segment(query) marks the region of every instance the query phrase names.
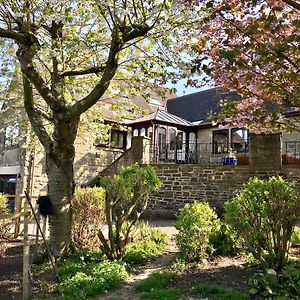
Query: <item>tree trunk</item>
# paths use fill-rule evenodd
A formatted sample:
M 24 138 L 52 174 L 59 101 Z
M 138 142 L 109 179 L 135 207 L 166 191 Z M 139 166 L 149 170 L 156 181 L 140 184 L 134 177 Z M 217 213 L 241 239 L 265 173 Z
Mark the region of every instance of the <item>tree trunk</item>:
M 53 255 L 57 257 L 68 251 L 72 242 L 71 237 L 72 216 L 71 211 L 71 201 L 73 193 L 73 163 L 72 159 L 67 163 L 58 161 L 50 155 L 47 155 L 47 165 L 48 187 L 48 195 L 53 207 L 53 215 L 50 215 L 49 223 L 50 235 L 50 248 Z

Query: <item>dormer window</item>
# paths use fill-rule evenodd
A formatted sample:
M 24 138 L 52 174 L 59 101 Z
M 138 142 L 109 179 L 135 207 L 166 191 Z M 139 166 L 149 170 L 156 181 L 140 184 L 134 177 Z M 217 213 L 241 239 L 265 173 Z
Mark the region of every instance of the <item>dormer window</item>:
M 160 100 L 156 98 L 150 98 L 149 103 L 150 105 L 161 108 L 165 108 L 164 107 Z
M 5 147 L 10 147 L 16 145 L 17 145 L 17 139 L 19 135 L 19 128 L 18 124 L 13 124 L 15 125 L 10 125 L 5 128 L 5 138 L 4 143 Z

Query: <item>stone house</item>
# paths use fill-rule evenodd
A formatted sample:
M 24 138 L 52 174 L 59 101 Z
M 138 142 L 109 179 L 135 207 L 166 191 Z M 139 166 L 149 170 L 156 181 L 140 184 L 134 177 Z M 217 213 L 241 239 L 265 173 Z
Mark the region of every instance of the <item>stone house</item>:
M 118 171 L 122 167 L 137 161 L 142 163 L 163 164 L 187 164 L 218 165 L 222 164 L 222 159 L 227 156 L 230 149 L 238 154 L 238 165 L 247 165 L 249 161 L 249 154 L 250 146 L 248 129 L 242 128 L 227 128 L 221 129 L 208 119 L 208 113 L 219 111 L 216 88 L 180 97 L 169 96 L 167 101 L 155 96 L 146 101 L 143 97 L 133 97 L 129 99 L 108 100 L 101 103 L 103 110 L 103 123 L 110 126 L 102 128 L 108 136 L 106 140 L 95 138 L 95 135 L 79 135 L 76 141 L 76 154 L 74 166 L 75 182 L 79 185 L 86 183 L 100 173 L 107 174 Z M 6 131 L 6 136 L 0 133 L 0 191 L 9 194 L 22 194 L 23 189 L 29 189 L 32 195 L 36 196 L 47 193 L 47 183 L 45 175 L 45 160 L 42 152 L 35 151 L 28 153 L 16 141 L 13 130 Z M 271 165 L 278 157 L 278 153 L 283 155 L 283 163 L 299 164 L 300 160 L 300 135 L 297 131 L 291 134 L 284 133 L 280 136 L 269 137 L 262 142 L 257 136 L 255 140 L 265 144 L 265 148 L 253 145 L 251 151 L 258 166 L 262 159 L 268 159 Z M 121 117 L 111 109 L 111 105 L 125 106 L 126 101 L 126 108 Z M 238 95 L 233 92 L 222 96 L 237 99 Z M 273 155 L 266 148 L 274 148 Z M 277 164 L 281 165 L 281 156 Z M 297 118 L 297 114 L 290 117 Z
M 212 88 L 207 90 L 167 100 L 167 111 L 161 110 L 130 122 L 134 136 L 149 136 L 151 145 L 150 161 L 154 163 L 170 163 L 174 162 L 181 163 L 221 164 L 224 158 L 231 152 L 236 154 L 239 165 L 249 165 L 250 137 L 251 132 L 245 128 L 238 128 L 232 127 L 221 128 L 208 119 L 208 113 L 216 113 L 220 111 L 218 104 L 218 97 L 236 100 L 240 98 L 238 94 L 234 92 L 226 93 L 219 95 L 216 89 Z M 280 137 L 280 144 L 278 147 L 282 154 L 282 160 L 283 164 L 300 164 L 300 133 L 296 131 L 292 133 L 283 132 Z M 296 123 L 299 116 L 299 112 L 288 112 L 287 114 L 292 121 Z
M 76 155 L 74 165 L 75 182 L 79 185 L 85 183 L 95 176 L 120 157 L 125 151 L 131 147 L 131 142 L 132 138 L 131 129 L 128 124 L 130 120 L 152 112 L 157 110 L 158 106 L 163 109 L 166 105 L 167 100 L 154 94 L 150 96 L 150 102 L 142 96 L 114 99 L 108 98 L 103 100 L 99 105 L 99 120 L 95 120 L 101 124 L 101 128 L 99 133 L 94 131 L 96 127 L 92 127 L 83 134 L 79 132 L 78 136 L 75 142 Z M 0 124 L 2 131 L 0 129 L 0 193 L 10 194 L 9 195 L 22 194 L 25 189 L 29 190 L 31 195 L 36 196 L 42 195 L 47 193 L 47 181 L 45 173 L 45 159 L 41 145 L 37 142 L 32 151 L 30 151 L 24 146 L 26 133 L 21 132 L 22 140 L 17 138 L 19 134 L 18 129 L 3 120 Z M 168 98 L 174 97 L 174 94 L 169 93 Z M 98 137 L 101 135 L 107 137 L 104 139 Z M 116 109 L 116 107 L 121 107 L 121 109 Z

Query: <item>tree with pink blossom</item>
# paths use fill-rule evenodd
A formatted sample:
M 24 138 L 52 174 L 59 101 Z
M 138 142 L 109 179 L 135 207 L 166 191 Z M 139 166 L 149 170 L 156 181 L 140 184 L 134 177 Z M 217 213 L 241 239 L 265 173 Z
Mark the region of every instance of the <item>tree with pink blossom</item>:
M 221 103 L 222 111 L 215 119 L 220 122 L 225 120 L 239 127 L 246 126 L 255 131 L 268 132 L 294 128 L 296 123 L 285 117 L 288 112 L 294 112 L 300 109 L 300 12 L 300 2 L 291 0 L 250 0 L 240 1 L 236 0 L 200 1 L 191 4 L 201 7 L 204 14 L 199 31 L 199 41 L 195 44 L 194 49 L 200 57 L 197 69 L 205 72 L 207 76 L 211 80 L 224 91 L 234 90 L 241 95 L 241 101 L 225 101 Z

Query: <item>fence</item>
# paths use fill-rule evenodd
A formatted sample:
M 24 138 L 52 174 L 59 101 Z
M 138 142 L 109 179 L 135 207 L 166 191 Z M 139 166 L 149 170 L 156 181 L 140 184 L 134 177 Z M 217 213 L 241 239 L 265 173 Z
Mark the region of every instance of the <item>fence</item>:
M 284 155 L 283 159 L 283 163 L 286 164 L 292 164 L 299 165 L 300 163 L 300 141 L 288 141 L 290 142 L 286 142 L 284 147 L 283 148 L 283 155 Z
M 10 237 L 0 241 L 1 245 L 7 244 L 7 249 L 4 257 L 0 258 L 0 300 L 21 299 L 31 299 L 32 291 L 35 285 L 33 273 L 31 267 L 34 259 L 35 259 L 43 241 L 41 234 L 45 234 L 47 231 L 47 223 L 45 219 L 40 217 L 35 208 L 36 197 L 32 197 L 34 203 L 31 208 L 31 201 L 27 201 L 25 197 L 18 197 L 14 195 L 6 195 L 8 199 L 8 207 L 11 208 L 11 203 L 12 199 L 15 199 L 15 212 L 13 212 L 0 216 L 0 226 L 4 225 L 4 222 L 9 224 L 10 228 Z
M 243 143 L 239 143 L 239 147 L 237 148 L 227 142 L 223 142 L 222 144 L 218 141 L 214 141 L 211 143 L 202 143 L 198 141 L 190 141 L 186 142 L 180 141 L 163 141 L 159 143 L 150 143 L 150 157 L 149 161 L 154 164 L 167 163 L 174 163 L 197 164 L 222 164 L 223 159 L 229 155 L 230 151 L 239 156 L 248 156 L 249 143 L 245 142 Z M 232 150 L 230 146 L 233 146 Z

